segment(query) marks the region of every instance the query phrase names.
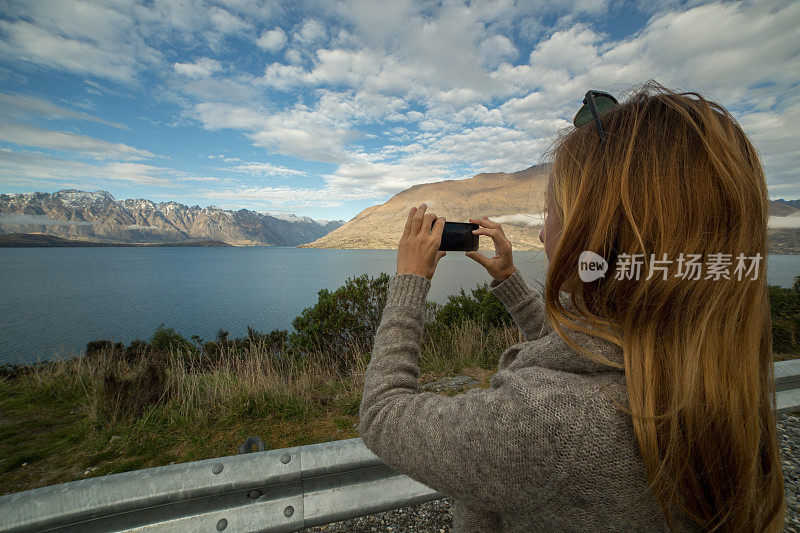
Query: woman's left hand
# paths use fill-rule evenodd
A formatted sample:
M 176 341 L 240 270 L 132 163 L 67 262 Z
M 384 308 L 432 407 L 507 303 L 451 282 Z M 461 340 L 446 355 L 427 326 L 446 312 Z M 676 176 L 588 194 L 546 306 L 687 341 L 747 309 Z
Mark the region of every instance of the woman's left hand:
M 426 204 L 421 204 L 418 208 L 414 207 L 410 210 L 403 234 L 398 247 L 397 268 L 397 274 L 411 273 L 419 275 L 431 280 L 439 260 L 446 255 L 446 252 L 437 250 L 440 245 L 445 221 L 445 217 L 438 217 L 434 214 L 425 212 L 427 208 Z

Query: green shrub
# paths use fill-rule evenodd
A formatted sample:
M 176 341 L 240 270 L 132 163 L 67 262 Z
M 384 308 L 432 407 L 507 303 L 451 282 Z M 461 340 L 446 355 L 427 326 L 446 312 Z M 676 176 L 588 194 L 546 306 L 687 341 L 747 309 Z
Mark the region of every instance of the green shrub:
M 138 340 L 134 340 L 126 347 L 124 355 L 127 362 L 132 363 L 145 356 L 151 349 L 149 342 Z
M 254 347 L 259 347 L 263 344 L 269 351 L 273 351 L 280 352 L 286 349 L 286 345 L 288 341 L 288 331 L 275 329 L 266 334 L 257 331 L 248 326 L 247 341 Z
M 772 324 L 773 348 L 773 353 L 792 353 L 798 350 L 797 325 L 784 319 L 774 320 Z
M 94 341 L 90 341 L 87 345 L 86 352 L 86 357 L 97 357 L 100 353 L 105 352 L 109 354 L 114 355 L 124 352 L 124 347 L 123 343 L 113 343 L 108 340 L 98 340 Z
M 792 289 L 788 289 L 777 286 L 769 286 L 769 301 L 772 321 L 773 353 L 793 353 L 800 350 L 800 276 L 796 276 Z
M 370 351 L 386 300 L 390 275 L 382 272 L 376 279 L 364 274 L 358 277 L 348 278 L 345 285 L 331 292 L 324 288 L 318 292 L 318 302 L 313 306 L 305 309 L 293 322 L 294 331 L 289 335 L 288 350 L 294 357 L 302 357 L 309 352 L 324 351 L 342 368 L 347 360 L 347 356 L 353 349 Z
M 128 378 L 122 378 L 113 371 L 108 371 L 104 377 L 100 400 L 100 410 L 106 416 L 108 420 L 117 421 L 130 418 L 137 419 L 149 406 L 168 400 L 170 393 L 165 367 L 159 361 L 150 361 L 133 376 Z
M 165 328 L 163 322 L 156 330 L 150 341 L 151 348 L 156 351 L 167 352 L 174 351 L 196 353 L 196 347 L 188 340 L 179 334 L 175 332 L 174 328 Z
M 468 320 L 474 321 L 484 328 L 504 327 L 513 324 L 512 318 L 500 300 L 489 291 L 488 283 L 484 283 L 471 290 L 471 294 L 467 295 L 462 287 L 460 294 L 449 296 L 446 304 L 438 308 L 435 319 L 429 327 L 449 329 L 461 325 Z

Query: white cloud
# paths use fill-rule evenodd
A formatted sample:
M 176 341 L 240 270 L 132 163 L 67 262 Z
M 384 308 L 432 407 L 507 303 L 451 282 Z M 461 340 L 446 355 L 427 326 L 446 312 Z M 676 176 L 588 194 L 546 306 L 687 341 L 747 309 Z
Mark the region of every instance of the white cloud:
M 0 23 L 0 53 L 10 60 L 22 64 L 34 64 L 58 70 L 98 77 L 126 84 L 135 83 L 144 71 L 164 72 L 166 64 L 160 48 L 165 44 L 172 50 L 179 50 L 183 47 L 195 48 L 205 45 L 213 51 L 223 50 L 226 37 L 252 33 L 254 22 L 262 22 L 274 14 L 273 1 L 218 0 L 215 6 L 204 0 L 160 0 L 145 3 L 98 0 L 61 0 L 34 2 L 23 0 L 6 0 L 3 11 L 5 18 Z
M 284 177 L 289 176 L 295 176 L 306 175 L 306 172 L 296 170 L 267 163 L 251 162 L 233 166 L 226 169 L 232 171 L 249 174 L 255 176 L 280 176 Z
M 127 160 L 133 160 L 154 157 L 151 152 L 134 148 L 121 143 L 112 143 L 86 136 L 65 132 L 61 132 L 41 129 L 33 126 L 18 124 L 0 123 L 0 140 L 18 145 L 72 152 L 100 159 L 108 159 L 113 158 Z
M 800 213 L 795 213 L 786 216 L 778 217 L 774 216 L 770 217 L 768 222 L 768 226 L 772 228 L 800 228 Z
M 96 165 L 48 156 L 40 153 L 20 153 L 0 148 L 0 180 L 6 183 L 15 183 L 24 181 L 27 185 L 43 182 L 56 181 L 63 184 L 64 180 L 71 180 L 79 187 L 93 187 L 100 183 L 120 181 L 152 186 L 173 187 L 177 186 L 172 180 L 164 177 L 170 173 L 170 169 L 135 163 L 110 163 L 102 165 Z
M 256 42 L 257 46 L 263 49 L 274 53 L 280 51 L 286 45 L 287 39 L 286 33 L 280 27 L 271 30 L 263 32 Z
M 293 39 L 304 45 L 311 45 L 327 37 L 327 32 L 324 25 L 319 20 L 313 19 L 306 19 L 298 31 L 293 34 Z
M 544 226 L 544 221 L 542 215 L 538 214 L 524 213 L 517 213 L 517 214 L 488 217 L 492 220 L 501 224 L 506 224 L 529 227 Z
M 28 118 L 34 116 L 39 117 L 61 119 L 74 119 L 98 123 L 120 129 L 130 129 L 122 124 L 107 121 L 101 118 L 83 112 L 71 110 L 56 105 L 46 100 L 30 96 L 15 94 L 6 94 L 0 93 L 0 117 Z
M 341 190 L 334 188 L 298 188 L 285 186 L 283 187 L 249 187 L 219 190 L 215 189 L 198 190 L 197 194 L 202 197 L 207 197 L 228 205 L 232 202 L 240 202 L 235 205 L 242 205 L 241 202 L 245 202 L 249 209 L 298 210 L 312 208 L 317 209 L 322 208 L 337 207 L 347 200 L 355 200 L 374 197 L 371 192 L 358 190 Z
M 272 63 L 266 67 L 264 78 L 266 84 L 279 89 L 286 90 L 303 82 L 307 74 L 301 67 L 294 65 L 286 65 L 279 63 Z
M 499 126 L 479 126 L 472 128 L 456 128 L 451 132 L 434 131 L 430 133 L 417 133 L 412 135 L 413 142 L 402 145 L 387 145 L 378 153 L 351 153 L 353 162 L 340 165 L 333 173 L 325 176 L 326 182 L 331 186 L 345 190 L 357 187 L 373 191 L 376 197 L 382 197 L 399 192 L 415 184 L 435 182 L 447 179 L 462 179 L 481 172 L 503 172 L 523 169 L 535 164 L 534 154 L 540 154 L 551 140 L 545 137 L 533 137 L 523 132 Z
M 517 26 L 519 32 L 522 39 L 533 42 L 541 33 L 544 29 L 544 25 L 535 17 L 527 17 L 518 21 Z
M 255 84 L 251 76 L 243 75 L 228 78 L 225 74 L 212 77 L 193 79 L 182 78 L 169 80 L 171 89 L 180 90 L 184 95 L 196 100 L 234 103 L 258 101 L 262 89 Z
M 389 35 L 425 35 L 418 39 L 399 39 L 401 46 L 361 27 L 368 38 L 378 41 L 385 49 L 320 50 L 311 69 L 268 70 L 265 81 L 285 87 L 339 85 L 353 88 L 356 94 L 399 94 L 404 108 L 415 102 L 427 112 L 406 111 L 405 117 L 418 124 L 419 131 L 410 133 L 407 143 L 421 143 L 421 150 L 394 160 L 385 160 L 375 154 L 408 153 L 402 146 L 385 145 L 380 152 L 360 155 L 370 164 L 344 164 L 327 179 L 344 187 L 347 183 L 374 186 L 390 192 L 412 181 L 417 183 L 448 173 L 455 164 L 467 162 L 481 170 L 517 170 L 535 162 L 556 133 L 568 125 L 586 87 L 603 87 L 615 93 L 653 77 L 680 90 L 698 89 L 735 112 L 763 154 L 771 187 L 796 179 L 800 130 L 789 126 L 797 121 L 798 95 L 791 92 L 795 79 L 793 73 L 800 72 L 800 58 L 786 42 L 800 42 L 800 32 L 793 20 L 800 18 L 800 3 L 774 2 L 770 5 L 741 3 L 711 4 L 675 12 L 660 12 L 637 34 L 616 42 L 585 24 L 560 20 L 563 27 L 539 42 L 524 65 L 501 64 L 486 77 L 477 72 L 457 87 L 449 86 L 448 69 L 432 68 L 442 50 L 460 49 L 452 57 L 468 57 L 475 44 L 448 34 L 448 15 L 466 29 L 472 24 L 463 12 L 442 10 L 440 17 L 425 21 L 426 27 L 444 30 L 438 35 L 429 35 L 415 23 L 415 14 L 403 13 L 407 20 L 385 25 Z M 572 7 L 586 12 L 599 12 L 607 8 L 601 1 Z M 422 58 L 408 42 L 424 43 L 427 56 Z M 769 96 L 783 91 L 783 100 L 773 107 Z M 387 73 L 403 73 L 392 83 L 384 83 Z M 434 163 L 428 166 L 420 163 L 424 151 Z M 738 106 L 757 108 L 753 112 L 736 112 Z M 476 136 L 476 131 L 486 134 L 486 143 Z M 473 68 L 460 69 L 464 76 Z M 410 180 L 405 171 L 418 176 Z M 394 113 L 382 116 L 400 118 Z
M 347 127 L 347 122 L 339 121 L 301 105 L 297 105 L 289 110 L 275 113 L 262 109 L 255 109 L 247 107 L 213 103 L 201 103 L 194 107 L 192 115 L 210 130 L 229 129 L 243 130 L 254 145 L 274 150 L 279 153 L 308 160 L 339 163 L 349 160 L 344 148 L 348 140 L 355 138 L 356 134 Z
M 365 197 L 379 198 L 395 194 L 416 184 L 437 182 L 447 178 L 447 168 L 441 161 L 437 163 L 429 158 L 424 164 L 412 156 L 399 163 L 395 162 L 372 162 L 366 161 L 356 162 L 340 165 L 334 173 L 324 177 L 328 185 L 338 190 L 344 191 L 357 189 L 370 192 Z
M 218 3 L 223 5 L 238 16 L 247 20 L 264 22 L 274 18 L 276 11 L 280 6 L 280 3 L 273 0 L 218 0 Z
M 220 178 L 209 176 L 194 176 L 188 175 L 190 176 L 181 176 L 175 177 L 176 181 L 202 182 L 221 182 Z
M 217 7 L 208 7 L 206 8 L 210 22 L 221 32 L 226 34 L 233 33 L 238 33 L 251 27 L 249 22 L 235 15 L 224 9 Z
M 539 43 L 531 53 L 529 57 L 529 63 L 534 69 L 541 68 L 556 71 L 565 79 L 585 74 L 599 63 L 598 57 L 604 47 L 603 36 L 595 32 L 583 24 L 578 24 L 566 30 L 555 32 L 546 40 Z
M 782 185 L 786 185 L 798 191 L 800 181 L 798 177 L 798 161 L 800 161 L 800 135 L 796 126 L 800 120 L 800 95 L 795 95 L 786 99 L 780 106 L 781 111 L 755 111 L 751 113 L 744 113 L 738 118 L 742 126 L 761 153 L 764 160 L 765 171 L 771 190 L 779 189 Z
M 287 50 L 284 55 L 287 61 L 294 64 L 300 64 L 302 61 L 302 56 L 300 52 L 296 49 L 292 48 Z
M 502 35 L 495 35 L 484 40 L 480 45 L 480 50 L 487 64 L 493 66 L 505 60 L 513 60 L 517 55 L 518 51 L 511 41 L 506 37 Z
M 175 71 L 179 74 L 195 79 L 202 78 L 206 78 L 217 72 L 222 71 L 222 66 L 220 62 L 214 59 L 202 57 L 191 63 L 180 63 L 176 62 L 173 66 Z
M 88 74 L 123 82 L 132 80 L 136 72 L 135 63 L 129 55 L 103 49 L 93 43 L 65 37 L 48 32 L 39 27 L 24 21 L 11 22 L 4 20 L 0 22 L 0 32 L 4 36 L 0 43 L 0 53 L 8 57 L 57 69 L 82 74 Z

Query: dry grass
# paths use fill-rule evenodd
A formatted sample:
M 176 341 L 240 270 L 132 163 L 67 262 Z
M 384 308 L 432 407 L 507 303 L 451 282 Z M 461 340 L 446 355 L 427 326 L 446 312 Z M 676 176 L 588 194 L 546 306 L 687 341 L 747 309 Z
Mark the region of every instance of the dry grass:
M 369 350 L 352 345 L 343 359 L 318 350 L 299 361 L 271 349 L 265 342 L 252 344 L 242 353 L 226 347 L 212 365 L 182 352 L 158 353 L 128 360 L 112 348 L 100 350 L 91 357 L 64 358 L 25 369 L 20 375 L 0 380 L 0 494 L 104 474 L 232 454 L 249 435 L 259 435 L 270 449 L 355 437 L 365 371 L 370 357 Z M 468 373 L 486 386 L 502 350 L 521 340 L 516 328 L 497 328 L 484 331 L 475 323 L 467 322 L 454 329 L 424 336 L 419 360 L 422 383 L 457 373 Z
M 344 369 L 331 363 L 331 355 L 316 351 L 300 361 L 271 350 L 263 343 L 253 343 L 243 352 L 223 347 L 221 355 L 209 369 L 186 354 L 175 351 L 155 357 L 142 357 L 130 363 L 111 350 L 100 350 L 91 360 L 84 357 L 58 361 L 34 368 L 25 378 L 37 388 L 46 389 L 56 383 L 80 388 L 84 394 L 85 404 L 95 422 L 102 420 L 105 415 L 117 421 L 131 415 L 136 418 L 155 404 L 168 404 L 177 415 L 190 417 L 199 412 L 236 410 L 251 402 L 261 400 L 278 405 L 326 403 L 325 397 L 335 383 L 340 395 L 359 396 L 370 355 L 368 350 L 352 345 L 345 356 Z M 451 374 L 466 368 L 493 368 L 503 350 L 522 339 L 517 328 L 495 328 L 485 331 L 476 323 L 469 321 L 453 329 L 424 336 L 419 363 L 422 372 L 428 374 Z

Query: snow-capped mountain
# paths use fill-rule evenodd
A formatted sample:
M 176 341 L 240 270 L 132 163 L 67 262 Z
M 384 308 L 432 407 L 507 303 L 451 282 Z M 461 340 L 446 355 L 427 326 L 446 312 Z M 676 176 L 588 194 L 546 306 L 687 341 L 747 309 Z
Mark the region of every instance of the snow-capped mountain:
M 329 221 L 325 220 L 315 220 L 309 217 L 305 216 L 298 216 L 293 214 L 277 213 L 273 213 L 265 212 L 264 215 L 292 222 L 297 222 L 316 223 L 322 225 L 324 225 Z
M 224 210 L 212 205 L 204 208 L 196 205 L 191 207 L 175 202 L 155 202 L 145 199 L 116 200 L 111 193 L 101 190 L 90 192 L 71 189 L 64 189 L 51 194 L 40 192 L 17 194 L 0 194 L 0 233 L 45 233 L 64 238 L 107 242 L 156 243 L 203 239 L 223 241 L 235 245 L 297 245 L 313 241 L 344 224 L 345 220 L 320 222 L 307 217 L 292 215 L 271 215 L 243 209 L 236 211 Z

